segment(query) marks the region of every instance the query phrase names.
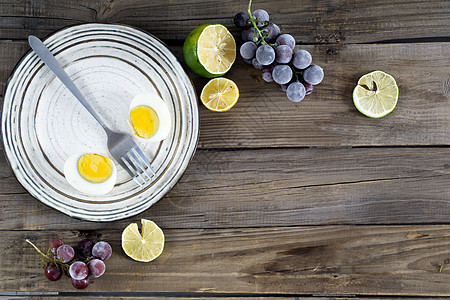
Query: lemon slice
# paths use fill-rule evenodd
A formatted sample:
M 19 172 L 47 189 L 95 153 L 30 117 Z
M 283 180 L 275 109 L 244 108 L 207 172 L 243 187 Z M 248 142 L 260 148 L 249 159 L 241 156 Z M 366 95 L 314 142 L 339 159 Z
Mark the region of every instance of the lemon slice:
M 228 110 L 235 105 L 239 97 L 239 91 L 237 85 L 231 80 L 224 78 L 213 78 L 206 84 L 201 93 L 200 98 L 203 104 L 210 110 L 218 112 L 223 112 Z
M 122 234 L 122 247 L 125 253 L 134 260 L 142 262 L 148 262 L 157 258 L 163 251 L 165 238 L 162 230 L 152 221 L 144 219 L 141 219 L 142 229 L 142 235 L 139 231 L 136 223 L 129 224 L 124 230 Z
M 197 74 L 201 76 L 210 78 L 224 75 L 230 69 L 234 62 L 236 57 L 236 44 L 233 37 L 226 27 L 220 24 L 206 24 L 198 27 L 192 31 L 186 40 L 183 47 L 183 52 L 187 65 Z
M 395 79 L 390 75 L 381 71 L 375 71 L 362 76 L 359 80 L 358 83 L 353 92 L 353 99 L 355 107 L 363 114 L 372 118 L 381 118 L 392 112 L 396 105 L 397 104 L 399 91 Z

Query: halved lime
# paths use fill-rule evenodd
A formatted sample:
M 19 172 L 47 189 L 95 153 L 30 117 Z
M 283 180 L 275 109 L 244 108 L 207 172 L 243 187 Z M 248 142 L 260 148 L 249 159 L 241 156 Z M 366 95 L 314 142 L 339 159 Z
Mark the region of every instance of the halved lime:
M 141 218 L 142 230 L 140 233 L 136 223 L 132 223 L 127 226 L 122 233 L 122 247 L 125 253 L 134 260 L 142 262 L 148 262 L 155 259 L 163 252 L 165 239 L 163 232 L 153 221 L 142 219 Z
M 213 78 L 206 84 L 201 93 L 200 98 L 202 102 L 209 110 L 219 112 L 224 112 L 232 108 L 236 103 L 239 97 L 239 90 L 236 84 L 232 80 L 225 78 Z
M 199 26 L 190 33 L 183 46 L 183 52 L 186 63 L 192 71 L 201 76 L 209 78 L 221 76 L 225 74 L 230 69 L 234 62 L 236 57 L 236 44 L 233 37 L 226 27 L 220 24 L 206 24 Z
M 363 114 L 372 118 L 381 118 L 392 112 L 396 105 L 398 100 L 399 91 L 395 79 L 390 75 L 381 71 L 374 71 L 365 75 L 364 75 L 359 79 L 358 83 L 353 92 L 353 99 L 355 107 Z

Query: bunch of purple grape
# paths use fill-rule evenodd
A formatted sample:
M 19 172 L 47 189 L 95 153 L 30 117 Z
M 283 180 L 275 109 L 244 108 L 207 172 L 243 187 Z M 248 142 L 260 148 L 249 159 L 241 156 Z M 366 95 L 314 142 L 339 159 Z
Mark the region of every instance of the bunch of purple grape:
M 236 26 L 243 29 L 242 34 L 243 43 L 240 49 L 240 54 L 246 63 L 253 65 L 257 69 L 262 69 L 262 79 L 267 82 L 274 82 L 278 84 L 281 90 L 285 91 L 289 99 L 294 102 L 299 102 L 304 99 L 305 95 L 312 93 L 314 85 L 318 84 L 323 80 L 324 74 L 323 69 L 319 66 L 311 64 L 312 60 L 311 54 L 305 50 L 300 50 L 294 51 L 295 45 L 295 40 L 292 35 L 286 34 L 281 34 L 279 27 L 275 24 L 269 22 L 269 14 L 265 10 L 259 9 L 250 14 L 251 1 L 248 12 L 239 12 L 234 17 L 234 22 Z
M 85 289 L 90 283 L 90 277 L 98 278 L 103 275 L 106 269 L 105 261 L 111 257 L 112 253 L 112 248 L 106 241 L 100 241 L 96 243 L 88 239 L 84 239 L 80 241 L 75 249 L 69 245 L 64 244 L 60 238 L 53 238 L 50 242 L 50 246 L 46 254 L 42 253 L 36 246 L 27 240 L 42 256 L 41 264 L 44 269 L 45 276 L 51 281 L 56 281 L 60 279 L 64 273 L 71 278 L 72 285 L 78 289 Z

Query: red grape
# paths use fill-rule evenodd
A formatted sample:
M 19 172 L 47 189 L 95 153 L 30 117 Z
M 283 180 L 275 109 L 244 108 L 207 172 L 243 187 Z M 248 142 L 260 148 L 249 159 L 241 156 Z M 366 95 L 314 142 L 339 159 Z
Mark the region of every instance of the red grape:
M 301 79 L 301 83 L 305 86 L 306 91 L 306 95 L 308 95 L 312 93 L 313 92 L 314 86 L 302 80 Z
M 262 69 L 262 77 L 265 82 L 273 82 L 272 71 L 273 73 L 273 66 L 269 66 Z
M 246 42 L 241 46 L 240 51 L 241 56 L 245 59 L 252 59 L 255 55 L 257 47 L 255 43 L 251 41 L 247 41 L 249 42 Z
M 71 281 L 73 286 L 77 289 L 83 289 L 87 288 L 90 282 L 89 277 L 87 277 L 85 278 L 80 280 L 72 279 Z
M 269 16 L 268 12 L 262 9 L 258 9 L 252 13 L 252 16 L 256 19 L 260 21 L 261 22 L 257 22 L 257 27 L 262 27 L 267 23 L 269 22 Z
M 57 254 L 57 258 L 61 260 L 61 261 L 65 263 L 69 262 L 74 258 L 75 252 L 73 248 L 71 246 L 67 245 L 62 245 L 58 247 L 56 252 Z
M 324 74 L 323 70 L 320 66 L 314 65 L 310 65 L 303 73 L 303 78 L 306 82 L 310 84 L 315 85 L 319 84 L 323 79 L 324 78 Z
M 97 278 L 98 277 L 102 276 L 104 273 L 106 268 L 105 264 L 102 260 L 96 259 L 92 259 L 92 260 L 88 262 L 88 265 L 90 273 L 92 276 Z
M 77 247 L 78 250 L 80 254 L 86 257 L 91 256 L 92 254 L 92 249 L 94 245 L 93 241 L 88 239 L 84 239 L 80 241 Z
M 60 279 L 62 275 L 62 271 L 60 267 L 48 264 L 45 268 L 44 271 L 44 273 L 48 280 L 52 281 L 56 281 Z
M 281 91 L 286 92 L 287 88 L 288 85 L 286 84 L 278 84 L 279 87 Z
M 289 34 L 283 34 L 279 36 L 276 41 L 277 45 L 285 45 L 289 46 L 293 51 L 296 43 L 294 38 Z
M 92 253 L 94 257 L 102 260 L 105 261 L 108 259 L 109 259 L 112 254 L 112 248 L 107 242 L 101 241 L 100 241 L 93 246 Z
M 240 11 L 242 12 L 237 13 L 234 17 L 234 21 L 235 25 L 242 28 L 248 26 L 250 17 L 249 17 L 248 13 L 244 12 Z
M 265 36 L 265 40 L 270 43 L 274 43 L 277 38 L 280 34 L 280 30 L 278 26 L 275 24 L 272 23 L 266 26 L 262 29 Z
M 242 31 L 242 39 L 244 42 L 249 41 L 254 41 L 255 37 L 255 32 L 253 28 L 249 28 Z
M 87 265 L 83 262 L 79 261 L 76 261 L 70 265 L 69 272 L 70 276 L 74 279 L 79 280 L 86 278 L 88 275 L 89 270 L 88 269 Z
M 292 101 L 293 102 L 299 102 L 304 99 L 304 98 L 306 94 L 306 90 L 303 84 L 297 81 L 290 84 L 289 85 L 286 91 L 286 92 L 288 99 Z
M 308 51 L 304 50 L 297 50 L 293 55 L 292 62 L 293 66 L 298 69 L 304 69 L 311 65 L 312 60 L 312 56 L 311 55 Z
M 59 238 L 53 238 L 50 242 L 51 251 L 55 254 L 59 246 L 63 245 L 63 241 Z

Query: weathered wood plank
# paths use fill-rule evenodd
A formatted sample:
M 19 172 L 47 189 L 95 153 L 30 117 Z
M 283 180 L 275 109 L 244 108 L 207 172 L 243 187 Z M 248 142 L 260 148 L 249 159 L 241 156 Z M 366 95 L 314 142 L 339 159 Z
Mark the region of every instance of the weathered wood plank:
M 291 103 L 275 84 L 264 83 L 259 76 L 260 72 L 247 65 L 238 58 L 236 65 L 227 76 L 239 84 L 241 96 L 235 107 L 228 112 L 220 114 L 209 111 L 200 104 L 200 148 L 213 148 L 327 146 L 407 145 L 450 145 L 449 123 L 450 119 L 449 101 L 450 97 L 450 43 L 424 43 L 417 44 L 349 45 L 337 46 L 327 45 L 302 47 L 311 51 L 314 58 L 314 62 L 324 67 L 326 76 L 324 82 L 317 87 L 314 93 L 298 104 Z M 376 69 L 383 70 L 393 75 L 397 80 L 400 90 L 399 102 L 395 110 L 388 116 L 381 119 L 371 119 L 364 116 L 357 111 L 352 102 L 352 91 L 359 77 L 364 74 Z M 0 84 L 4 85 L 19 56 L 27 50 L 28 46 L 21 42 L 2 42 L 0 46 Z M 193 75 L 190 73 L 199 93 L 207 80 Z M 178 57 L 183 60 L 180 47 L 171 47 Z
M 2 95 L 3 95 L 6 84 L 7 81 L 19 59 L 24 55 L 29 48 L 27 44 L 23 42 L 0 41 L 0 91 Z
M 45 296 L 36 296 L 36 293 L 31 293 L 33 299 L 40 300 L 46 299 L 53 300 L 70 299 L 82 297 L 84 299 L 110 299 L 114 300 L 119 299 L 123 300 L 140 299 L 144 297 L 151 297 L 151 299 L 160 300 L 202 300 L 206 299 L 215 300 L 332 300 L 330 299 L 339 300 L 347 300 L 350 296 L 352 300 L 360 300 L 364 299 L 373 300 L 389 300 L 398 299 L 398 297 L 373 297 L 367 296 L 363 297 L 359 297 L 352 295 L 329 295 L 321 297 L 322 296 L 280 296 L 272 297 L 252 296 L 252 294 L 248 294 L 241 296 L 228 296 L 228 294 L 220 294 L 215 297 L 216 293 L 206 294 L 202 292 L 198 293 L 190 293 L 190 295 L 198 294 L 198 297 L 192 296 L 187 297 L 173 296 L 160 296 L 160 294 L 151 292 L 143 293 L 110 293 L 100 292 L 96 293 L 92 292 L 78 292 L 80 293 L 72 292 L 54 292 L 55 296 L 51 295 Z M 8 298 L 3 298 L 8 300 L 29 299 L 31 297 L 20 296 L 11 296 Z M 29 292 L 15 292 L 19 295 L 27 294 Z M 431 298 L 436 300 L 441 299 L 447 299 L 444 297 L 440 298 L 436 297 Z M 106 294 L 114 294 L 114 296 L 103 296 Z M 409 299 L 406 296 L 405 299 Z
M 341 1 L 309 0 L 296 1 L 284 0 L 280 1 L 254 1 L 253 8 L 265 8 L 271 15 L 271 20 L 281 26 L 283 31 L 293 34 L 298 42 L 307 43 L 362 43 L 397 39 L 443 37 L 450 37 L 450 6 L 447 0 L 426 1 L 416 0 L 403 1 L 399 0 L 389 1 L 383 0 L 362 2 L 354 0 Z M 0 28 L 0 39 L 24 39 L 30 34 L 47 35 L 62 27 L 83 22 L 109 22 L 129 24 L 146 30 L 163 39 L 183 41 L 192 29 L 201 24 L 215 22 L 219 22 L 230 28 L 236 36 L 240 33 L 231 20 L 235 13 L 246 9 L 248 2 L 240 0 L 228 1 L 193 1 L 149 1 L 139 0 L 127 1 L 115 0 L 51 1 L 27 0 L 20 3 L 12 1 L 1 1 L 0 6 L 1 15 Z
M 1 177 L 6 179 L 0 181 L 0 206 L 2 213 L 0 220 L 0 229 L 44 229 L 52 228 L 94 230 L 124 228 L 129 222 L 145 218 L 154 220 L 166 228 L 203 228 L 310 225 L 323 224 L 373 224 L 450 222 L 450 188 L 448 184 L 450 177 L 450 148 L 370 148 L 365 149 L 297 149 L 222 151 L 199 150 L 186 173 L 172 191 L 154 206 L 141 214 L 126 220 L 104 224 L 78 221 L 52 210 L 27 194 L 10 194 L 24 191 L 9 175 L 4 160 L 0 160 Z
M 204 230 L 185 229 L 165 230 L 166 238 L 165 250 L 157 260 L 146 264 L 132 261 L 122 252 L 120 244 L 121 230 L 97 232 L 96 238 L 110 242 L 114 251 L 113 257 L 106 262 L 107 272 L 89 286 L 87 292 L 106 291 L 119 292 L 196 292 L 219 293 L 227 292 L 240 293 L 320 294 L 450 296 L 450 265 L 444 263 L 449 259 L 450 226 L 314 226 L 310 227 L 293 227 Z M 68 279 L 52 282 L 46 280 L 39 266 L 38 253 L 24 242 L 24 238 L 30 238 L 43 248 L 53 236 L 57 235 L 71 245 L 82 239 L 77 231 L 47 231 L 4 231 L 0 260 L 0 286 L 1 290 L 24 291 L 74 291 Z M 440 273 L 439 264 L 445 264 Z
M 240 297 L 225 296 L 224 294 L 215 296 L 215 294 L 195 293 L 190 293 L 190 295 L 199 295 L 198 297 L 192 296 L 187 297 L 174 294 L 179 296 L 163 296 L 159 293 L 146 292 L 136 293 L 127 293 L 85 292 L 79 291 L 81 292 L 52 292 L 52 294 L 47 296 L 39 295 L 39 292 L 33 292 L 27 297 L 23 296 L 28 294 L 28 292 L 16 292 L 19 296 L 2 297 L 2 299 L 14 300 L 29 299 L 31 295 L 33 300 L 45 300 L 80 299 L 95 299 L 99 300 L 103 299 L 116 300 L 149 299 L 162 300 L 203 300 L 207 299 L 214 300 L 299 300 L 299 298 L 295 296 L 277 297 L 263 297 L 247 295 Z M 309 300 L 342 299 L 347 299 L 343 297 L 302 297 L 302 299 Z M 358 297 L 352 297 L 352 299 L 358 300 Z M 105 294 L 109 295 L 112 294 L 115 296 L 105 296 Z M 2 296 L 1 292 L 0 296 Z M 383 300 L 387 298 L 383 298 Z

